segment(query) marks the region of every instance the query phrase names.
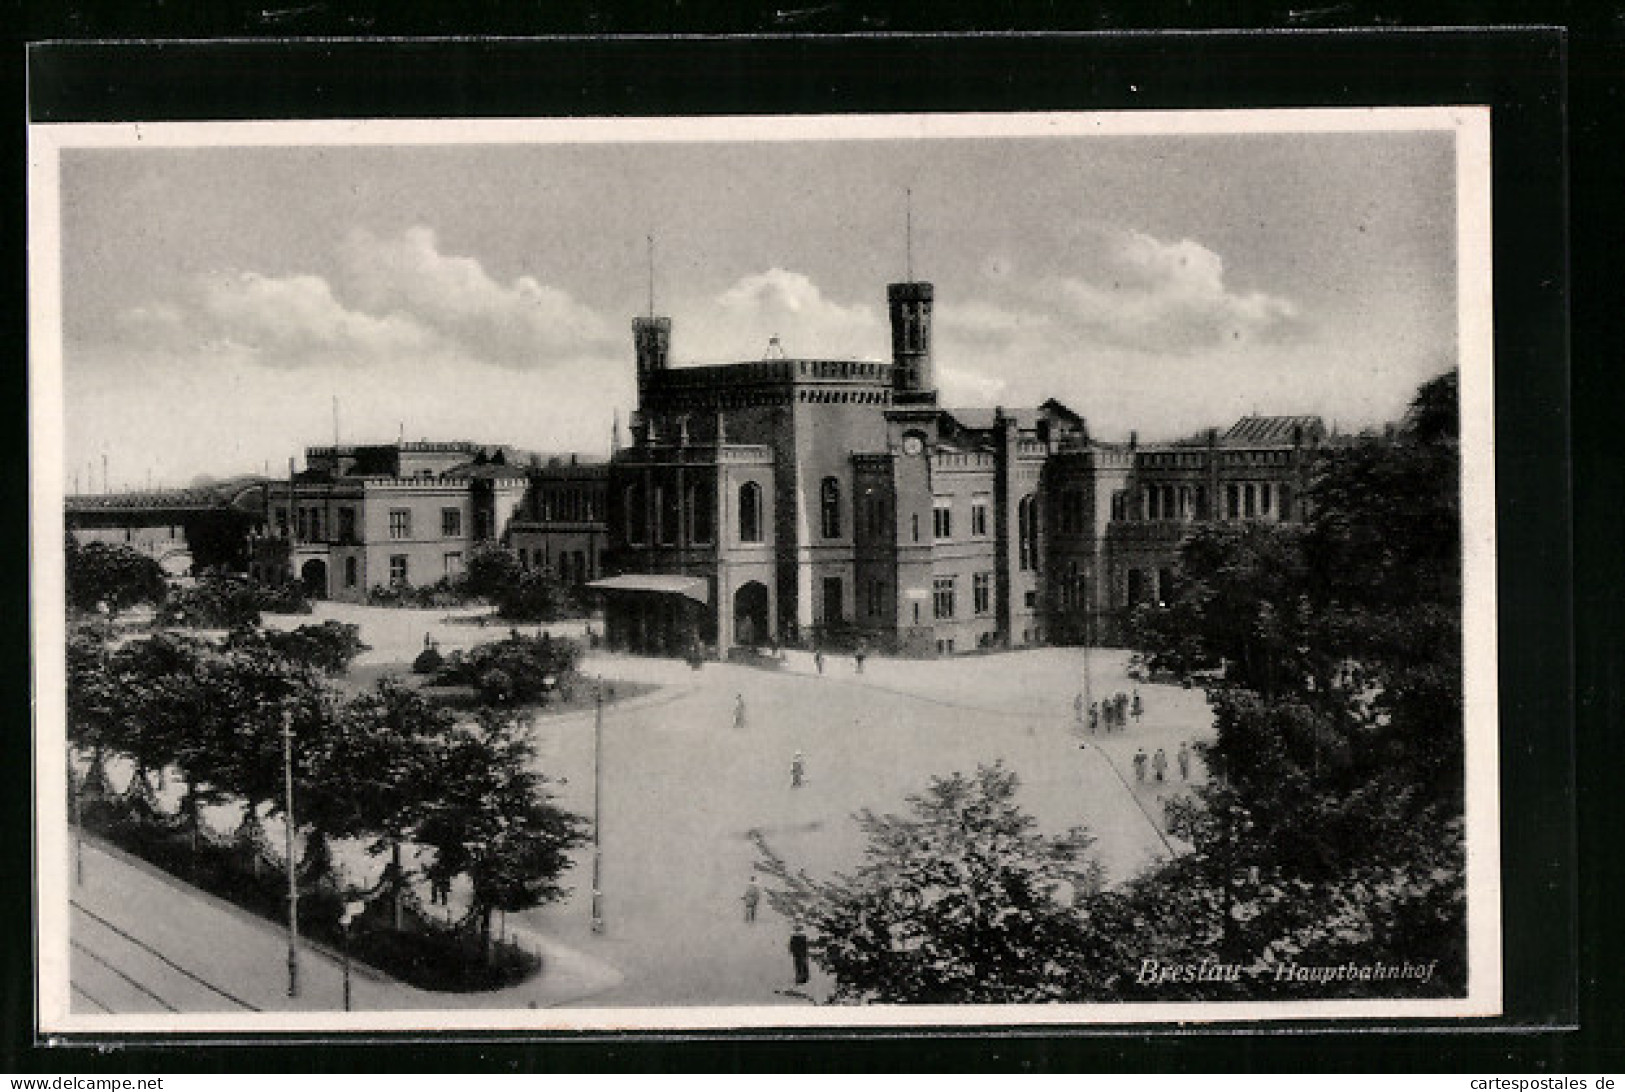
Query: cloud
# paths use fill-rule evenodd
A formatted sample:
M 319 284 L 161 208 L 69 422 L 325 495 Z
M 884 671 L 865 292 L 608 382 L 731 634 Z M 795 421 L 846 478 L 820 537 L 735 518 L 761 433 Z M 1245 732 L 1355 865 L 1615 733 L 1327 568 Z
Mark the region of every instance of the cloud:
M 1183 355 L 1238 342 L 1280 342 L 1300 337 L 1305 323 L 1297 305 L 1290 300 L 1260 292 L 1238 293 L 1226 285 L 1223 258 L 1190 238 L 1168 244 L 1142 232 L 1127 232 L 1115 238 L 1106 252 L 1103 268 L 1090 278 L 1067 276 L 1052 278 L 1043 291 L 1057 310 L 1059 319 L 1100 344 L 1152 353 Z
M 276 278 L 244 273 L 208 283 L 202 292 L 201 313 L 209 326 L 224 338 L 270 362 L 330 361 L 336 356 L 365 361 L 440 349 L 435 333 L 406 315 L 395 314 L 376 316 L 344 308 L 323 278 L 306 275 Z
M 743 277 L 716 297 L 714 319 L 701 321 L 697 340 L 708 352 L 723 356 L 760 351 L 771 337 L 777 337 L 789 356 L 873 357 L 887 347 L 887 335 L 878 313 L 863 305 L 845 306 L 825 297 L 819 287 L 803 274 L 775 267 L 763 273 Z
M 942 401 L 946 405 L 986 405 L 996 403 L 1007 390 L 1007 384 L 1005 380 L 977 370 L 940 366 L 936 367 L 936 378 Z
M 339 247 L 345 293 L 372 314 L 397 313 L 409 315 L 489 362 L 518 368 L 545 367 L 549 358 L 604 348 L 611 337 L 604 319 L 565 292 L 523 275 L 504 285 L 490 276 L 477 259 L 441 254 L 434 231 L 419 225 L 394 238 L 380 238 L 362 229 L 353 230 Z
M 272 277 L 249 271 L 217 273 L 186 287 L 176 299 L 160 300 L 126 310 L 119 317 L 119 330 L 137 346 L 183 352 L 202 350 L 276 369 L 291 370 L 352 366 L 418 367 L 444 361 L 524 371 L 545 371 L 562 364 L 604 360 L 613 350 L 608 328 L 602 317 L 564 292 L 524 275 L 504 284 L 491 277 L 476 259 L 441 254 L 432 230 L 416 226 L 396 237 L 382 238 L 358 229 L 337 246 L 338 272 L 333 280 L 311 273 Z

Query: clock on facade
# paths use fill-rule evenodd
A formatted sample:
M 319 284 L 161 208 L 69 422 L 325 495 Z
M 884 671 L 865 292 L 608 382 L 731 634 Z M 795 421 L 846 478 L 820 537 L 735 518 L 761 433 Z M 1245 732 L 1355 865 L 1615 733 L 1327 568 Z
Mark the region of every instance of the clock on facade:
M 923 442 L 920 436 L 914 435 L 907 435 L 903 441 L 903 450 L 906 455 L 913 456 L 919 455 L 923 449 Z

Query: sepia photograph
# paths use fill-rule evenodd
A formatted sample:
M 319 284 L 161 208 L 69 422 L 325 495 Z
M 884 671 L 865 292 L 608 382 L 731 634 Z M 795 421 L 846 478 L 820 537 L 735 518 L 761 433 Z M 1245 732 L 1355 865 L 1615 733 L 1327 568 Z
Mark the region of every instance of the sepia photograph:
M 1489 113 L 1480 107 L 1367 109 L 342 122 L 35 124 L 30 128 L 31 398 L 38 995 L 44 1032 L 1006 1027 L 1495 1017 L 1502 1011 Z

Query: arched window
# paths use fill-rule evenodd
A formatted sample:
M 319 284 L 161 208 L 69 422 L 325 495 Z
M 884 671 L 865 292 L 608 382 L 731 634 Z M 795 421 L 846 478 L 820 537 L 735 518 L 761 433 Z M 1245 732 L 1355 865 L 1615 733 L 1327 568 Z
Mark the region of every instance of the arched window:
M 1037 551 L 1036 545 L 1037 519 L 1035 497 L 1029 495 L 1021 499 L 1018 505 L 1018 541 L 1019 569 L 1024 570 L 1036 569 Z
M 739 507 L 738 517 L 739 537 L 742 542 L 762 542 L 761 488 L 756 482 L 747 482 L 740 486 L 738 495 Z
M 840 489 L 839 481 L 833 477 L 825 477 L 822 482 L 820 496 L 821 530 L 824 538 L 838 538 L 841 534 Z

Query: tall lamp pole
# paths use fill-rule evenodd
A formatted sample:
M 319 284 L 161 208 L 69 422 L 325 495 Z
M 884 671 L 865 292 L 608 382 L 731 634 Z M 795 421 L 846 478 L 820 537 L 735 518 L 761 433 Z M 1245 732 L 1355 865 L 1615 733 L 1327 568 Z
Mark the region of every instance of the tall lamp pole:
M 75 836 L 75 863 L 76 885 L 83 886 L 83 852 L 84 848 L 83 829 L 83 802 L 84 784 L 77 779 L 73 766 L 73 755 L 70 747 L 68 758 L 68 784 L 72 796 Z
M 595 707 L 594 734 L 594 780 L 592 825 L 593 843 L 591 907 L 591 929 L 596 934 L 601 934 L 604 928 L 601 883 L 601 843 L 600 832 L 601 806 L 603 710 L 602 681 L 600 677 L 595 683 L 594 691 Z
M 287 992 L 289 997 L 299 997 L 298 914 L 297 862 L 295 852 L 295 821 L 293 781 L 293 740 L 292 713 L 284 711 L 282 735 L 283 743 L 284 775 L 285 848 L 288 883 L 288 950 L 287 955 L 288 985 Z

